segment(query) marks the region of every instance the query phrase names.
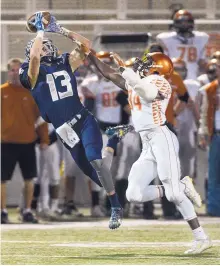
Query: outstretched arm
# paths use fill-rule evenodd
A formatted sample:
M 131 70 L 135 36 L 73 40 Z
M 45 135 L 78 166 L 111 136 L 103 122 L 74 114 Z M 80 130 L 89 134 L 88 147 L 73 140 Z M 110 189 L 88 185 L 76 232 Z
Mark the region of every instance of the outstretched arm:
M 84 45 L 89 48 L 91 48 L 91 41 L 86 38 L 83 36 L 75 32 L 69 30 L 63 27 L 61 27 L 62 29 L 62 35 L 66 36 L 68 38 L 73 41 L 77 40 L 78 41 Z
M 32 89 L 34 87 L 37 81 L 39 73 L 40 61 L 40 55 L 42 51 L 43 43 L 44 31 L 44 27 L 42 21 L 42 14 L 41 12 L 37 12 L 36 15 L 35 23 L 34 24 L 37 29 L 37 35 L 31 48 L 30 53 L 30 58 L 28 71 L 28 75 Z
M 51 17 L 50 22 L 48 26 L 45 30 L 47 32 L 52 32 L 60 34 L 68 38 L 73 41 L 78 41 L 84 45 L 89 48 L 91 48 L 91 41 L 86 38 L 83 36 L 75 32 L 69 30 L 60 25 L 56 20 L 56 19 L 52 14 Z
M 100 60 L 91 52 L 90 52 L 88 56 L 88 57 L 90 60 L 104 77 L 107 79 L 111 80 L 113 83 L 119 87 L 124 90 L 127 90 L 125 86 L 125 80 L 121 75 L 121 74 L 117 72 L 112 68 L 111 67 Z

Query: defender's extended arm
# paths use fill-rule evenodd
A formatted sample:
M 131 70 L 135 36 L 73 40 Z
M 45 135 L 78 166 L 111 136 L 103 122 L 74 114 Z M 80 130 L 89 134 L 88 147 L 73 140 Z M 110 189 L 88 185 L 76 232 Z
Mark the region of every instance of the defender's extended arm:
M 111 67 L 100 60 L 91 52 L 90 52 L 88 56 L 88 57 L 95 66 L 99 71 L 105 78 L 110 80 L 116 85 L 122 89 L 125 90 L 127 90 L 125 86 L 125 80 L 121 75 L 121 74 L 117 72 L 112 68 Z

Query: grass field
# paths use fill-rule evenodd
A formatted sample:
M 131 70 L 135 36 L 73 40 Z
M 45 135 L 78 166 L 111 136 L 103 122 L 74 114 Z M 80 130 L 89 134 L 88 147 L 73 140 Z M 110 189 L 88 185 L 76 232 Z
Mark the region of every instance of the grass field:
M 11 264 L 20 264 L 25 265 L 35 264 L 39 265 L 74 264 L 144 264 L 171 264 L 176 265 L 180 264 L 185 265 L 189 264 L 216 265 L 220 265 L 220 219 L 204 217 L 201 222 L 210 236 L 214 241 L 214 246 L 200 255 L 195 256 L 183 255 L 183 252 L 188 249 L 192 239 L 192 235 L 187 225 L 182 221 L 155 221 L 135 219 L 126 219 L 119 230 L 111 231 L 107 228 L 109 220 L 95 221 L 73 222 L 30 225 L 17 224 L 5 225 L 2 226 L 2 265 Z

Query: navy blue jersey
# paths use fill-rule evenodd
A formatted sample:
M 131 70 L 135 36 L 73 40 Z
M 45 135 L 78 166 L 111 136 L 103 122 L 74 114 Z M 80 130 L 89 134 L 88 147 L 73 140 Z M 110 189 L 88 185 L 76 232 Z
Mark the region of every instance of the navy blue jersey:
M 76 80 L 69 63 L 69 54 L 65 53 L 55 59 L 51 60 L 51 58 L 47 57 L 41 61 L 38 79 L 34 88 L 31 88 L 28 76 L 28 69 L 29 65 L 28 62 L 23 63 L 19 72 L 20 74 L 20 81 L 24 87 L 30 90 L 37 104 L 41 114 L 45 121 L 52 123 L 55 128 L 60 126 L 67 121 L 73 118 L 73 117 L 84 109 L 84 107 L 81 103 L 78 95 L 77 88 Z

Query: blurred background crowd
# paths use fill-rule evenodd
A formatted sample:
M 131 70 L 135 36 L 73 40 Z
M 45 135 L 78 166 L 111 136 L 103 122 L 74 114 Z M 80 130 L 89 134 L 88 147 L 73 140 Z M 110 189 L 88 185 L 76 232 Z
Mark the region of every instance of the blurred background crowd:
M 168 78 L 173 90 L 166 114 L 169 125 L 175 129 L 180 145 L 180 156 L 182 176 L 188 175 L 193 178 L 197 189 L 201 194 L 206 207 L 205 214 L 213 216 L 220 216 L 220 127 L 220 16 L 220 2 L 216 0 L 185 1 L 181 3 L 173 0 L 144 1 L 120 0 L 109 1 L 105 0 L 70 1 L 44 0 L 3 0 L 1 28 L 2 32 L 1 45 L 1 162 L 1 223 L 9 223 L 8 207 L 19 207 L 21 221 L 35 223 L 38 219 L 53 220 L 70 220 L 83 219 L 82 207 L 89 209 L 88 215 L 95 218 L 101 218 L 109 215 L 110 207 L 104 192 L 84 175 L 75 164 L 67 150 L 61 144 L 52 125 L 46 123 L 41 117 L 38 109 L 29 91 L 22 87 L 19 80 L 19 69 L 24 57 L 24 51 L 27 41 L 35 36 L 25 30 L 25 19 L 38 10 L 49 10 L 67 28 L 83 35 L 93 41 L 93 47 L 98 57 L 114 67 L 112 60 L 108 53 L 112 51 L 117 52 L 125 61 L 127 67 L 131 67 L 136 57 L 142 57 L 145 52 L 161 52 L 169 55 L 174 65 L 174 73 Z M 83 104 L 97 117 L 103 136 L 103 147 L 107 142 L 106 129 L 111 126 L 131 123 L 129 100 L 124 92 L 101 76 L 87 59 L 76 72 L 79 95 Z M 128 175 L 131 167 L 141 153 L 141 144 L 138 133 L 129 132 L 117 147 L 111 171 L 115 181 L 115 186 L 126 217 L 138 217 L 148 219 L 157 219 L 161 216 L 166 219 L 180 219 L 181 215 L 172 203 L 163 198 L 160 203 L 129 204 L 125 197 Z M 61 53 L 72 51 L 71 43 L 57 35 L 48 35 L 59 48 Z M 162 211 L 159 216 L 155 206 L 161 206 Z

